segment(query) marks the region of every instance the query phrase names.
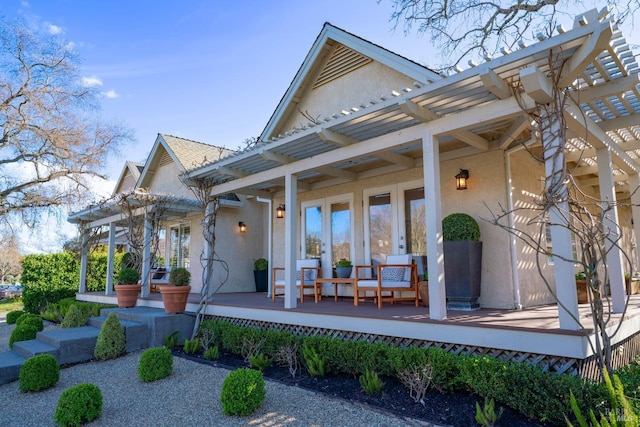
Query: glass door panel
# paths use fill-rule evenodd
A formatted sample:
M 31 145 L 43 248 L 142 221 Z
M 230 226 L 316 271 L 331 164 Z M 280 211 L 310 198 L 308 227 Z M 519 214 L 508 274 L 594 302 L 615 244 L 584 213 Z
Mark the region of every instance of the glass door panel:
M 424 188 L 404 190 L 405 232 L 407 247 L 407 252 L 415 256 L 422 255 L 426 255 L 426 216 L 425 211 Z
M 342 203 L 335 203 L 331 204 L 331 265 L 333 266 L 338 260 L 343 259 L 351 260 L 351 223 L 350 202 L 344 202 Z
M 309 259 L 320 259 L 322 255 L 322 207 L 318 205 L 304 207 L 304 258 Z
M 393 215 L 391 199 L 391 193 L 384 193 L 369 196 L 368 201 L 369 210 L 368 214 L 370 250 L 370 261 L 372 265 L 382 263 L 386 260 L 386 256 L 394 253 L 393 248 Z

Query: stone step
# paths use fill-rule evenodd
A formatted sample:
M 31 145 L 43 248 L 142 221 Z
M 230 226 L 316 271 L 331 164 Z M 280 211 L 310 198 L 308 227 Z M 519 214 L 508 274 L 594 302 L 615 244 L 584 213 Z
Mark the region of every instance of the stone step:
M 13 346 L 13 351 L 17 353 L 27 359 L 36 355 L 41 354 L 50 354 L 55 356 L 57 352 L 58 348 L 37 339 L 32 340 L 15 342 Z
M 15 351 L 11 350 L 11 351 L 0 352 L 0 384 L 5 384 L 16 380 L 19 376 L 19 372 L 22 365 L 26 359 Z
M 94 358 L 94 349 L 100 329 L 92 326 L 84 326 L 77 328 L 54 329 L 37 333 L 36 339 L 57 348 L 55 356 L 61 365 L 65 364 L 83 362 Z
M 149 346 L 149 328 L 142 323 L 134 321 L 119 318 L 120 324 L 125 328 L 126 352 L 131 352 L 146 348 Z M 108 316 L 100 316 L 98 317 L 90 318 L 88 322 L 89 325 L 100 329 Z

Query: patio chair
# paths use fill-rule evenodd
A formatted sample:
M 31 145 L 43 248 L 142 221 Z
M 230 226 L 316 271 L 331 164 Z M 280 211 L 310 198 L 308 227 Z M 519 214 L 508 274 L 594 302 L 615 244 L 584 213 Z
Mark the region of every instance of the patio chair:
M 300 301 L 304 303 L 305 290 L 311 289 L 315 293 L 315 287 L 314 283 L 316 278 L 321 277 L 321 270 L 318 259 L 303 259 L 299 260 L 296 260 L 296 274 L 297 278 L 296 282 L 296 286 L 300 291 Z M 277 274 L 278 271 L 284 271 L 285 269 L 281 267 L 275 267 L 273 270 L 273 286 L 272 299 L 274 303 L 279 289 L 285 290 L 285 282 L 284 278 L 278 279 Z M 284 295 L 283 291 L 280 295 Z
M 402 255 L 388 255 L 384 264 L 355 266 L 354 299 L 354 305 L 358 306 L 361 298 L 373 298 L 380 310 L 383 302 L 410 301 L 414 301 L 416 307 L 419 306 L 417 267 L 410 254 Z M 374 278 L 370 278 L 372 270 L 377 273 Z M 373 296 L 367 296 L 367 293 L 373 293 Z M 401 295 L 404 291 L 405 296 Z
M 158 286 L 165 285 L 169 285 L 169 278 L 171 267 L 167 266 L 163 267 L 152 268 L 149 273 L 149 288 L 150 292 L 159 292 Z

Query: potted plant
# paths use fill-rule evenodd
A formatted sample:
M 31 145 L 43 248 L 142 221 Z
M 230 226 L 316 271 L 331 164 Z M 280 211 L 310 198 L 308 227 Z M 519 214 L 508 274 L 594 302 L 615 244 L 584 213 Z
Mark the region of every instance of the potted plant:
M 626 272 L 625 277 L 626 293 L 629 294 L 635 294 L 639 293 L 640 289 L 640 282 L 638 278 L 636 277 L 631 277 L 631 274 L 627 273 Z
M 267 292 L 268 282 L 268 263 L 267 259 L 263 258 L 257 258 L 254 263 L 254 277 L 256 289 L 256 292 Z
M 467 214 L 461 213 L 454 213 L 444 218 L 442 222 L 445 278 L 446 286 L 447 308 L 455 310 L 475 310 L 480 308 L 479 301 L 481 287 L 482 251 L 482 243 L 480 239 L 480 229 L 474 218 Z
M 575 274 L 575 278 L 577 293 L 578 303 L 582 304 L 583 303 L 589 303 L 586 276 L 586 274 L 583 270 Z
M 159 286 L 162 295 L 165 312 L 173 314 L 183 312 L 185 309 L 189 293 L 191 289 L 190 283 L 191 273 L 185 268 L 180 267 L 171 269 L 169 276 L 169 285 Z
M 350 260 L 347 260 L 343 258 L 336 262 L 336 274 L 338 278 L 347 278 L 351 277 L 353 266 Z
M 141 285 L 137 283 L 140 279 L 140 274 L 136 269 L 124 267 L 120 271 L 117 278 L 117 284 L 114 286 L 117 298 L 118 306 L 121 308 L 135 307 L 138 295 L 141 289 Z
M 418 281 L 418 291 L 424 307 L 428 307 L 429 306 L 428 277 L 428 272 L 425 272 L 423 280 Z

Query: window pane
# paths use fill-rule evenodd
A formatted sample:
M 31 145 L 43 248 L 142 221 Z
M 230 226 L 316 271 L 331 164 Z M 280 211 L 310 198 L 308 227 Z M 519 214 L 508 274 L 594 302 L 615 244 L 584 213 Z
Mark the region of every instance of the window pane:
M 305 255 L 307 259 L 320 258 L 321 256 L 321 239 L 322 223 L 321 206 L 313 206 L 305 208 Z
M 369 196 L 369 219 L 371 260 L 372 264 L 384 263 L 386 259 L 386 255 L 392 254 L 392 212 L 391 208 L 390 193 L 385 194 Z
M 349 203 L 337 203 L 331 205 L 331 209 L 332 253 L 332 266 L 340 259 L 350 259 L 350 239 L 351 235 L 350 228 L 350 216 Z

